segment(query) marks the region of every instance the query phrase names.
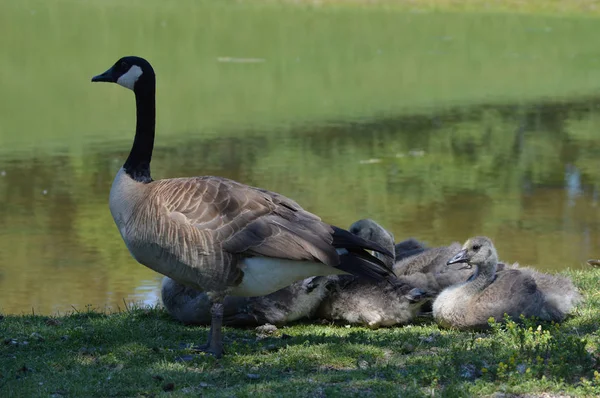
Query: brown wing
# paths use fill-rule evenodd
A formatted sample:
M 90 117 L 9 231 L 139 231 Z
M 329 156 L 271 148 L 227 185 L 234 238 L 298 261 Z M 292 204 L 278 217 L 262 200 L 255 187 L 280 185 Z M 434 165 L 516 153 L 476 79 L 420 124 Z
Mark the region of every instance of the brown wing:
M 248 255 L 257 255 L 295 260 L 306 260 L 317 261 L 336 267 L 340 262 L 338 254 L 333 246 L 333 228 L 321 221 L 319 217 L 306 211 L 294 201 L 276 193 L 244 185 L 224 178 L 209 177 L 185 178 L 156 181 L 155 191 L 168 215 L 173 219 L 195 226 L 202 236 L 201 242 L 207 252 L 223 250 L 227 252 Z

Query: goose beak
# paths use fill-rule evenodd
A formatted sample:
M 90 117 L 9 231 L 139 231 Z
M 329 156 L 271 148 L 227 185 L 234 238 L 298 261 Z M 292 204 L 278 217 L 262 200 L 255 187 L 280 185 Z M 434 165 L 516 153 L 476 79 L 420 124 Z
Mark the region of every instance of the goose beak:
M 468 261 L 467 255 L 467 251 L 468 250 L 464 249 L 460 251 L 457 254 L 449 260 L 447 261 L 447 265 L 450 265 L 460 263 L 467 263 Z
M 92 77 L 91 81 L 94 82 L 116 82 L 116 80 L 113 73 L 113 68 L 111 68 L 99 75 Z

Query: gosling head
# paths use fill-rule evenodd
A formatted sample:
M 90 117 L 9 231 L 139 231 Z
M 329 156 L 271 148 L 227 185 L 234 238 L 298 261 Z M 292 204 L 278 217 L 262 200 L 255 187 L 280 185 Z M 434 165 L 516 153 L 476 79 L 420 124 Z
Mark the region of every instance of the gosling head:
M 393 252 L 394 241 L 394 237 L 392 233 L 388 231 L 372 219 L 362 219 L 355 222 L 350 226 L 349 231 L 350 232 L 366 240 L 378 243 L 387 248 L 391 247 Z
M 362 219 L 353 223 L 349 228 L 349 232 L 365 240 L 376 243 L 387 250 L 392 254 L 394 253 L 394 236 L 388 231 L 371 219 Z M 374 252 L 375 256 L 391 267 L 393 264 L 394 257 L 388 257 L 378 252 Z
M 463 264 L 463 266 L 457 269 L 469 269 L 473 266 L 480 266 L 486 264 L 497 264 L 497 254 L 491 239 L 484 237 L 475 237 L 467 240 L 462 249 L 455 256 L 448 260 L 447 265 L 458 264 Z
M 155 76 L 154 71 L 149 62 L 142 58 L 134 56 L 127 56 L 118 60 L 113 66 L 103 73 L 92 78 L 91 82 L 109 82 L 116 83 L 135 92 L 147 87 L 154 87 L 155 81 Z

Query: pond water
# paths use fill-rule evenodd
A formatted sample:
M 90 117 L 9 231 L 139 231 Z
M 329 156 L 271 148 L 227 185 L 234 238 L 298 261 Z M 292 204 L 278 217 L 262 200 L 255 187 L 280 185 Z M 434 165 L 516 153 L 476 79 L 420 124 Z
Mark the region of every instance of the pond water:
M 587 258 L 599 256 L 600 214 L 597 207 L 600 178 L 597 132 L 600 128 L 600 100 L 584 99 L 579 103 L 530 106 L 477 107 L 365 124 L 335 124 L 280 132 L 249 131 L 237 137 L 207 138 L 192 132 L 179 135 L 183 140 L 162 140 L 159 132 L 153 166 L 155 178 L 212 174 L 224 176 L 286 194 L 328 222 L 345 227 L 359 218 L 371 217 L 390 229 L 398 239 L 412 236 L 437 246 L 481 234 L 494 238 L 502 259 L 554 271 L 567 267 L 579 268 Z M 113 177 L 128 153 L 131 136 L 119 140 L 90 144 L 73 153 L 67 149 L 51 154 L 4 155 L 0 163 L 0 309 L 8 313 L 51 313 L 85 309 L 86 304 L 96 308 L 123 308 L 128 301 L 156 302 L 161 277 L 133 260 L 122 242 L 108 210 L 107 199 Z
M 122 164 L 131 145 L 135 111 L 131 94 L 116 86 L 91 84 L 90 77 L 104 71 L 122 55 L 140 55 L 151 61 L 157 73 L 157 139 L 153 165 L 154 178 L 217 174 L 288 195 L 329 223 L 347 227 L 358 218 L 373 217 L 400 238 L 412 236 L 437 246 L 485 233 L 495 240 L 502 259 L 533 265 L 547 271 L 581 267 L 585 259 L 599 256 L 598 189 L 600 185 L 600 139 L 600 53 L 594 40 L 600 33 L 596 18 L 498 13 L 401 11 L 386 7 L 345 7 L 266 2 L 158 1 L 1 0 L 0 6 L 0 313 L 50 313 L 105 307 L 116 309 L 133 300 L 155 304 L 161 277 L 135 262 L 126 250 L 108 211 L 108 195 L 113 176 Z

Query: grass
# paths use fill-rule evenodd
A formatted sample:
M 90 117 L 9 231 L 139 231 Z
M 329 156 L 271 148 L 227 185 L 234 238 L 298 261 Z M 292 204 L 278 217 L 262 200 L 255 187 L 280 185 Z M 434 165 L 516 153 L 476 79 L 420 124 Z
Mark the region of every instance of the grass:
M 253 330 L 226 329 L 228 355 L 220 360 L 201 355 L 193 355 L 185 345 L 205 339 L 206 328 L 188 327 L 173 322 L 160 308 L 131 308 L 110 314 L 87 310 L 60 317 L 28 316 L 5 316 L 0 322 L 1 336 L 5 342 L 0 346 L 0 396 L 77 396 L 249 396 L 259 394 L 263 396 L 485 396 L 497 392 L 514 394 L 596 396 L 600 393 L 599 354 L 600 297 L 597 288 L 600 278 L 600 270 L 566 271 L 583 291 L 586 300 L 571 318 L 561 325 L 539 324 L 534 322 L 495 324 L 490 333 L 472 333 L 444 330 L 426 321 L 414 325 L 373 331 L 363 328 L 326 325 L 298 325 L 282 328 L 275 335 L 260 339 Z

